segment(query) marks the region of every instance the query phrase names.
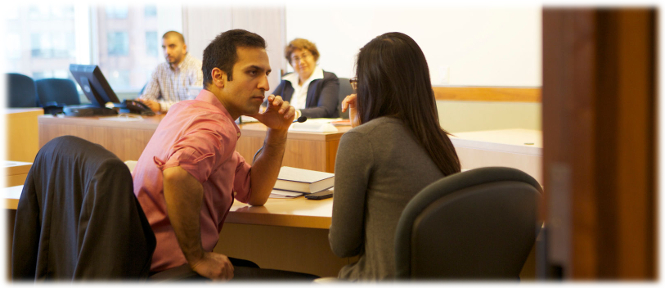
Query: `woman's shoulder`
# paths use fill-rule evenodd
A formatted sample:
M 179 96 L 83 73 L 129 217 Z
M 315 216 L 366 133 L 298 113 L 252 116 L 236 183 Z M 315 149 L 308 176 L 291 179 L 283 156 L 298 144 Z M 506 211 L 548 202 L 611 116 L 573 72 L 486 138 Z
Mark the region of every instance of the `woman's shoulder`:
M 331 72 L 330 72 L 323 70 L 324 79 L 338 79 L 338 78 L 335 73 Z
M 384 116 L 372 120 L 364 124 L 358 126 L 348 131 L 347 133 L 351 132 L 355 132 L 360 134 L 371 135 L 377 134 L 380 135 L 392 134 L 402 129 L 400 128 L 405 128 L 401 120 L 393 117 L 388 117 Z

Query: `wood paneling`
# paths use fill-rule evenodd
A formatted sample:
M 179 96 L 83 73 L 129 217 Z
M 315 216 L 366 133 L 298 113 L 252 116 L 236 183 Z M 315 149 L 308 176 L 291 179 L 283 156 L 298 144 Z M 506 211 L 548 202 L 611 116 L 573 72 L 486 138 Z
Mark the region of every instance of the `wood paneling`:
M 550 250 L 544 259 L 546 268 L 560 267 L 564 279 L 603 279 L 652 280 L 656 278 L 655 210 L 656 187 L 655 108 L 656 99 L 655 86 L 655 11 L 648 9 L 545 9 L 543 16 L 543 115 L 545 206 L 541 215 L 548 224 L 547 244 Z
M 541 88 L 525 87 L 443 87 L 433 87 L 436 100 L 463 101 L 490 101 L 513 102 L 541 102 Z
M 68 135 L 76 136 L 101 145 L 124 161 L 131 160 L 138 160 L 144 149 L 164 115 L 159 115 L 152 117 L 144 117 L 143 121 L 129 122 L 123 122 L 107 120 L 101 120 L 96 117 L 54 117 L 48 115 L 39 117 L 39 148 L 49 141 L 59 136 Z M 282 165 L 327 172 L 334 172 L 334 162 L 337 150 L 337 146 L 342 134 L 351 128 L 347 127 L 338 127 L 339 132 L 330 133 L 288 132 L 286 150 Z M 263 144 L 267 129 L 263 124 L 258 123 L 240 124 L 241 136 L 235 148 L 247 161 L 251 162 L 256 152 Z
M 37 130 L 38 124 L 38 116 L 43 115 L 43 108 L 8 108 L 5 110 L 6 124 L 6 145 L 7 143 L 5 160 L 33 162 L 36 155 L 39 149 L 38 136 Z

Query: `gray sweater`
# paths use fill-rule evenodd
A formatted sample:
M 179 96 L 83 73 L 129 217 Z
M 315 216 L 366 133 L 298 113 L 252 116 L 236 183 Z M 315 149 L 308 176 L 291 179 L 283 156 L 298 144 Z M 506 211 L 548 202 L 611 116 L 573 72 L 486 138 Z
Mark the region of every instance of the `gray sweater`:
M 394 239 L 397 222 L 404 208 L 410 199 L 426 186 L 443 177 L 443 175 L 424 149 L 418 144 L 409 129 L 398 119 L 387 117 L 380 117 L 346 132 L 341 138 L 336 159 L 332 225 L 329 234 L 329 241 L 333 252 L 340 257 L 349 257 L 359 255 L 359 261 L 341 268 L 338 277 L 350 280 L 368 281 L 395 278 Z

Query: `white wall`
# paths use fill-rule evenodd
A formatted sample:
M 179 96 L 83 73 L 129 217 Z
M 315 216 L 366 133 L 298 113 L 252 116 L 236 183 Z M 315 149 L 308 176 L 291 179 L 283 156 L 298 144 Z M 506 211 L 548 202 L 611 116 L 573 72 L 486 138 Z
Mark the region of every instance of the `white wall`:
M 188 49 L 195 58 L 203 59 L 203 51 L 214 38 L 223 32 L 232 29 L 244 29 L 259 34 L 265 39 L 271 67 L 273 71 L 268 78 L 270 87 L 269 94 L 280 82 L 280 69 L 283 69 L 282 53 L 284 45 L 284 29 L 283 25 L 284 13 L 284 7 L 265 5 L 260 7 L 244 6 L 223 6 L 219 4 L 206 6 L 194 5 L 183 7 L 183 30 L 188 42 Z
M 373 38 L 387 32 L 402 32 L 408 34 L 419 44 L 427 59 L 434 85 L 489 86 L 541 86 L 541 7 L 504 8 L 460 7 L 423 7 L 411 8 L 407 6 L 379 8 L 369 7 L 358 7 L 351 9 L 343 5 L 332 7 L 314 7 L 297 4 L 286 4 L 286 42 L 298 37 L 308 39 L 316 44 L 321 54 L 319 63 L 322 68 L 347 78 L 355 73 L 353 64 L 359 49 Z M 444 78 L 445 70 L 449 71 L 449 81 L 440 81 Z
M 316 44 L 321 54 L 319 65 L 325 70 L 336 73 L 340 77 L 351 78 L 354 74 L 354 62 L 359 49 L 376 36 L 388 32 L 403 32 L 412 37 L 422 49 L 428 62 L 433 86 L 488 86 L 541 87 L 541 22 L 541 7 L 459 7 L 425 6 L 411 7 L 406 5 L 378 8 L 374 6 L 338 5 L 334 7 L 313 7 L 300 4 L 286 4 L 286 42 L 298 37 L 308 39 Z M 450 132 L 457 132 L 514 128 L 541 129 L 541 103 L 450 101 L 436 101 L 442 127 Z

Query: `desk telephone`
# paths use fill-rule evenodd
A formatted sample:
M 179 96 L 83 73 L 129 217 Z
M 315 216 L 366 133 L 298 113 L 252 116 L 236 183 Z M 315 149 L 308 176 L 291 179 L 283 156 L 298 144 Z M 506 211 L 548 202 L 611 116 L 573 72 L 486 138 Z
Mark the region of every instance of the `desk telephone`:
M 152 116 L 156 114 L 148 107 L 148 106 L 141 102 L 137 100 L 124 100 L 122 104 L 123 108 L 121 106 L 120 112 L 123 113 L 132 113 L 139 114 L 145 116 Z

